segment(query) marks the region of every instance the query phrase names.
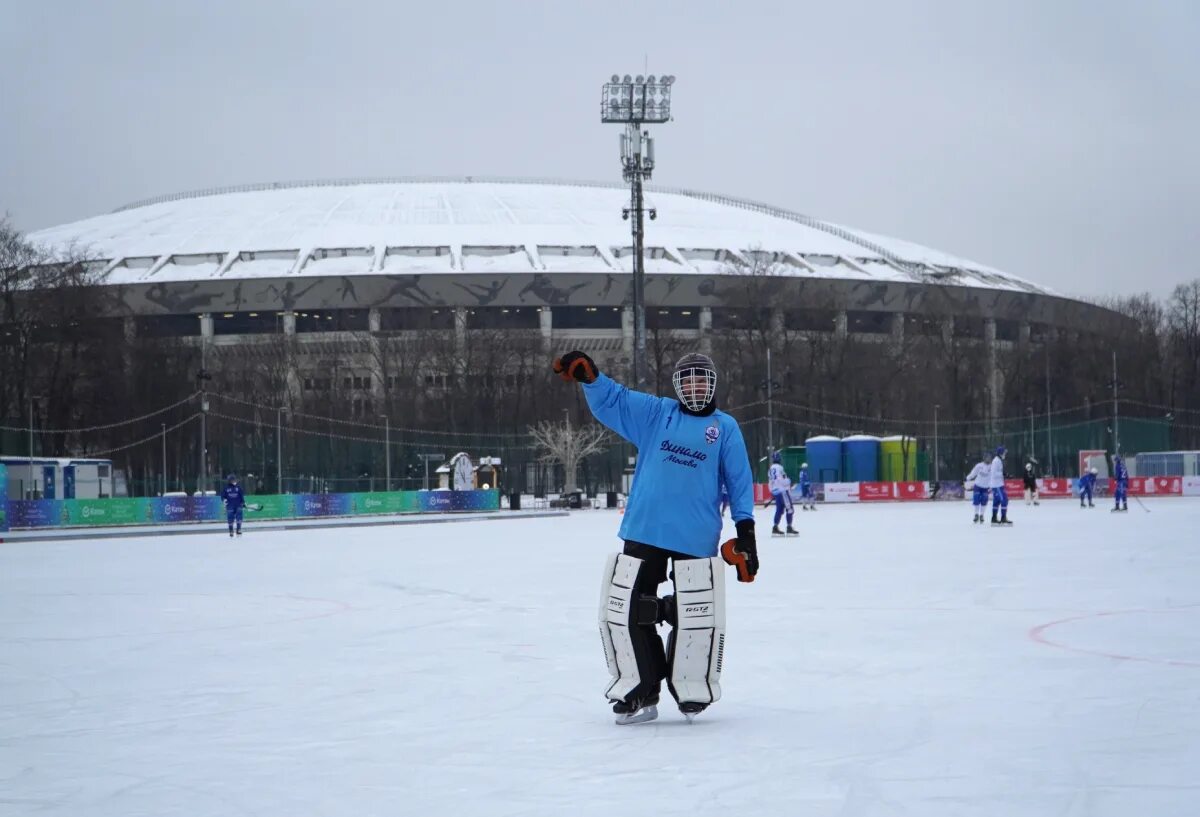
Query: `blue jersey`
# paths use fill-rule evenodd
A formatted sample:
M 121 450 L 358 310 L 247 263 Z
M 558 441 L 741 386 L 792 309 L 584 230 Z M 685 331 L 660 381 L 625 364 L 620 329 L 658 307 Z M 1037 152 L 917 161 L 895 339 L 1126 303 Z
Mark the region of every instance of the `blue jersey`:
M 802 496 L 808 496 L 811 490 L 812 482 L 808 471 L 806 468 L 802 468 L 799 473 L 798 478 L 798 483 Z
M 1092 493 L 1096 480 L 1096 475 L 1092 474 L 1089 472 L 1082 476 L 1079 481 L 1079 488 L 1081 493 Z
M 1122 459 L 1115 459 L 1115 479 L 1119 482 L 1127 483 L 1129 479 L 1129 474 L 1126 465 Z
M 677 400 L 633 391 L 602 374 L 593 383 L 582 386 L 594 417 L 637 447 L 639 452 L 632 487 L 619 533 L 619 537 L 699 557 L 717 556 L 722 524 L 719 508 L 721 484 L 726 485 L 731 505 L 731 515 L 735 522 L 753 519 L 753 480 L 743 436 L 734 418 L 718 410 L 706 417 L 686 414 Z
M 222 492 L 221 497 L 225 505 L 227 510 L 237 510 L 245 505 L 245 499 L 242 487 L 240 485 L 226 485 Z

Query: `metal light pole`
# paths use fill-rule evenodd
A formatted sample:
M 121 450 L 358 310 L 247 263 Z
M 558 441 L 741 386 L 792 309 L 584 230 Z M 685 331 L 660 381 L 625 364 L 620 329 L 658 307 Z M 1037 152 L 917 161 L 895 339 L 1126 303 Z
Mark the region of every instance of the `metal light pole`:
M 1046 347 L 1045 366 L 1046 392 L 1046 421 L 1047 451 L 1047 459 L 1046 472 L 1048 475 L 1053 473 L 1053 453 L 1052 442 L 1051 419 L 1050 377 L 1048 343 Z
M 626 124 L 626 128 L 620 139 L 623 178 L 631 184 L 631 207 L 623 208 L 622 217 L 627 220 L 634 215 L 631 226 L 633 242 L 633 293 L 634 329 L 633 378 L 637 390 L 645 390 L 648 371 L 645 338 L 644 259 L 644 215 L 643 181 L 651 178 L 654 165 L 653 139 L 641 128 L 644 123 L 665 123 L 670 121 L 670 93 L 675 77 L 666 75 L 660 78 L 614 74 L 602 88 L 601 122 Z M 648 210 L 651 220 L 656 219 L 656 209 Z
M 282 487 L 283 477 L 283 463 L 281 451 L 282 408 L 277 408 L 277 494 L 282 495 L 283 493 Z
M 1113 427 L 1114 455 L 1120 455 L 1119 436 L 1119 410 L 1117 398 L 1117 389 L 1118 385 L 1117 374 L 1117 360 L 1115 350 L 1112 353 L 1112 393 L 1113 415 Z
M 423 459 L 425 467 L 424 490 L 429 491 L 429 472 L 428 467 L 430 460 L 444 460 L 446 455 L 443 453 L 438 453 L 434 454 L 418 454 Z
M 31 394 L 28 396 L 29 412 L 29 422 L 28 445 L 29 463 L 30 479 L 33 480 L 34 438 L 34 416 L 33 411 L 35 396 Z
M 1028 411 L 1030 422 L 1030 457 L 1033 458 L 1034 441 L 1035 437 L 1034 424 L 1034 411 L 1032 407 L 1028 407 Z
M 161 495 L 165 497 L 167 486 L 167 466 L 166 443 L 166 423 L 161 423 L 162 447 L 162 491 Z
M 391 491 L 391 471 L 390 448 L 390 422 L 387 415 L 379 415 L 385 422 L 385 491 Z
M 766 351 L 767 371 L 767 379 L 766 388 L 767 392 L 768 426 L 768 457 L 775 451 L 773 428 L 773 387 L 771 365 L 771 350 L 769 344 Z
M 200 495 L 204 496 L 207 489 L 208 474 L 207 469 L 207 445 L 206 436 L 207 432 L 206 425 L 207 413 L 209 406 L 206 393 L 206 383 L 212 380 L 212 376 L 207 371 L 204 366 L 205 354 L 204 356 L 205 346 L 201 344 L 201 367 L 196 375 L 197 383 L 200 394 L 201 419 L 200 432 L 200 483 L 198 487 Z
M 940 482 L 940 473 L 938 449 L 939 443 L 938 420 L 939 404 L 934 404 L 934 480 L 935 484 Z

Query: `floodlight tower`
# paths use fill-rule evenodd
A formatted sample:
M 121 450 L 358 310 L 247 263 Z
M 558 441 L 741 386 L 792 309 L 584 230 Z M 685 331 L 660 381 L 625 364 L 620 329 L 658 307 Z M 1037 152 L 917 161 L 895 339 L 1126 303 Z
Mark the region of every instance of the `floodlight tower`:
M 641 130 L 644 123 L 665 123 L 670 121 L 670 94 L 675 76 L 614 76 L 602 88 L 602 123 L 623 123 L 626 127 L 619 140 L 624 180 L 631 184 L 631 205 L 622 211 L 622 217 L 628 221 L 632 213 L 634 342 L 633 363 L 633 379 L 637 390 L 645 390 L 648 370 L 646 359 L 644 281 L 644 213 L 648 212 L 651 221 L 656 218 L 656 210 L 644 208 L 643 181 L 651 178 L 654 165 L 654 145 L 648 131 Z

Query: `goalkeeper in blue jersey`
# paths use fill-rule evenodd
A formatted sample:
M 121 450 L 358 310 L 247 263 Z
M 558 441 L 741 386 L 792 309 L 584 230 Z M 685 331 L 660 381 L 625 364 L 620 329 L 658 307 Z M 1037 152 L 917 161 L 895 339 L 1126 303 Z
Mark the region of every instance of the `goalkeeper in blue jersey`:
M 610 555 L 604 572 L 600 628 L 611 679 L 606 691 L 619 725 L 654 720 L 663 680 L 688 721 L 718 699 L 725 626 L 724 561 L 737 567 L 739 581 L 752 581 L 759 568 L 753 516 L 753 479 L 743 436 L 735 419 L 716 408 L 717 370 L 709 356 L 688 353 L 677 362 L 672 376 L 675 398 L 665 398 L 632 390 L 605 376 L 587 354 L 574 350 L 555 360 L 553 370 L 565 380 L 580 382 L 595 419 L 638 447 L 637 463 L 618 537 L 624 540 L 623 553 Z M 720 496 L 722 483 L 726 486 L 738 537 L 721 545 Z M 659 599 L 657 587 L 668 578 L 669 561 L 675 593 Z M 655 626 L 662 622 L 672 626 L 665 648 Z

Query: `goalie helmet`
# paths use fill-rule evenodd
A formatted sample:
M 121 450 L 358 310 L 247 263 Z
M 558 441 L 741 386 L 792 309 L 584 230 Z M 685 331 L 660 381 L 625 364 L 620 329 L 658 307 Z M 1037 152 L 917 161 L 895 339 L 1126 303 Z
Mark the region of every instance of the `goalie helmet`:
M 689 410 L 695 412 L 703 411 L 714 400 L 717 377 L 714 363 L 709 356 L 697 353 L 689 353 L 680 358 L 675 365 L 672 377 L 672 383 L 679 401 Z

